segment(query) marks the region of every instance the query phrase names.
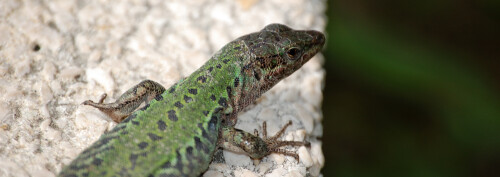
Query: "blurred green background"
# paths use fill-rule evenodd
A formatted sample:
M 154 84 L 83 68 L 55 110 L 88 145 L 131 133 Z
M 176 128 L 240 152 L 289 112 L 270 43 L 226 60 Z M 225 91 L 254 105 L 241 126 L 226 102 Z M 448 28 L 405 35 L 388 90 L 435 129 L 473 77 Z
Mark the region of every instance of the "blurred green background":
M 500 0 L 433 0 L 409 1 L 387 0 L 329 0 L 328 5 L 327 46 L 324 51 L 327 74 L 323 105 L 324 125 L 323 149 L 326 157 L 326 163 L 321 172 L 326 176 L 356 177 L 371 176 L 500 176 L 500 34 Z

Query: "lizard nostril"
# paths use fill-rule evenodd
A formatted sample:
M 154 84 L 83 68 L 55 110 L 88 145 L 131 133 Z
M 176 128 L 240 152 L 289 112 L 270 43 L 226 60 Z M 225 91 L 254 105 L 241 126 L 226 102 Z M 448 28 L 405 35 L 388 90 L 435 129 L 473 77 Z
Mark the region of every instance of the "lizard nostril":
M 310 34 L 309 35 L 313 36 L 313 42 L 314 44 L 318 44 L 323 45 L 325 42 L 325 38 L 324 34 L 323 34 L 320 32 L 313 30 L 309 31 L 306 32 Z

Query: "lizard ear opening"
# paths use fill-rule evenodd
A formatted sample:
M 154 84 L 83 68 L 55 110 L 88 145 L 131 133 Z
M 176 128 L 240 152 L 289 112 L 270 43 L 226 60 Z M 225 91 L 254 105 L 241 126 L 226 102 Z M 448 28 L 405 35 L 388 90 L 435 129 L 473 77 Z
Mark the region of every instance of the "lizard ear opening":
M 292 47 L 294 48 L 291 48 L 286 51 L 286 55 L 289 60 L 296 60 L 301 57 L 302 53 L 302 52 L 303 51 L 298 48 Z

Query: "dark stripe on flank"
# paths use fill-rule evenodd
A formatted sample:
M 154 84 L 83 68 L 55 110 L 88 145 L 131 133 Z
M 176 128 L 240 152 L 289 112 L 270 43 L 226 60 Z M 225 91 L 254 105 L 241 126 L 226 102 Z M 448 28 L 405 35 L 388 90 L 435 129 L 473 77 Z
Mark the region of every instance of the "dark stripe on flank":
M 201 141 L 199 137 L 194 137 L 195 143 L 195 148 L 199 151 L 203 151 L 204 153 L 208 153 L 209 151 L 208 147 L 204 145 Z
M 149 133 L 147 134 L 152 141 L 157 141 L 162 139 L 163 137 L 157 135 L 152 133 Z

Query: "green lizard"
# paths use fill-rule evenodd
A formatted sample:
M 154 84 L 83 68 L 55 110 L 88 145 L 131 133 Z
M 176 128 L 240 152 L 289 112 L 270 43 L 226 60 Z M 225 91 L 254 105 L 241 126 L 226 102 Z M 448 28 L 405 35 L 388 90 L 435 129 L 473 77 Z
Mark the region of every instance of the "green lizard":
M 188 77 L 175 84 L 168 89 L 153 81 L 145 80 L 127 91 L 114 103 L 104 104 L 105 93 L 97 104 L 89 100 L 83 103 L 97 108 L 119 123 L 110 131 L 102 135 L 99 140 L 85 150 L 73 161 L 61 171 L 60 176 L 198 176 L 207 169 L 217 148 L 221 147 L 233 151 L 246 153 L 252 159 L 259 159 L 271 153 L 280 153 L 298 158 L 297 154 L 279 148 L 287 145 L 296 146 L 306 145 L 308 142 L 286 141 L 277 140 L 291 122 L 285 125 L 275 136 L 267 137 L 265 121 L 263 125 L 263 138 L 260 138 L 256 130 L 253 134 L 234 128 L 237 114 L 285 77 L 289 76 L 323 48 L 325 36 L 321 32 L 294 30 L 282 24 L 270 24 L 260 31 L 243 36 L 227 44 L 202 66 Z M 136 110 L 144 102 L 145 106 Z

